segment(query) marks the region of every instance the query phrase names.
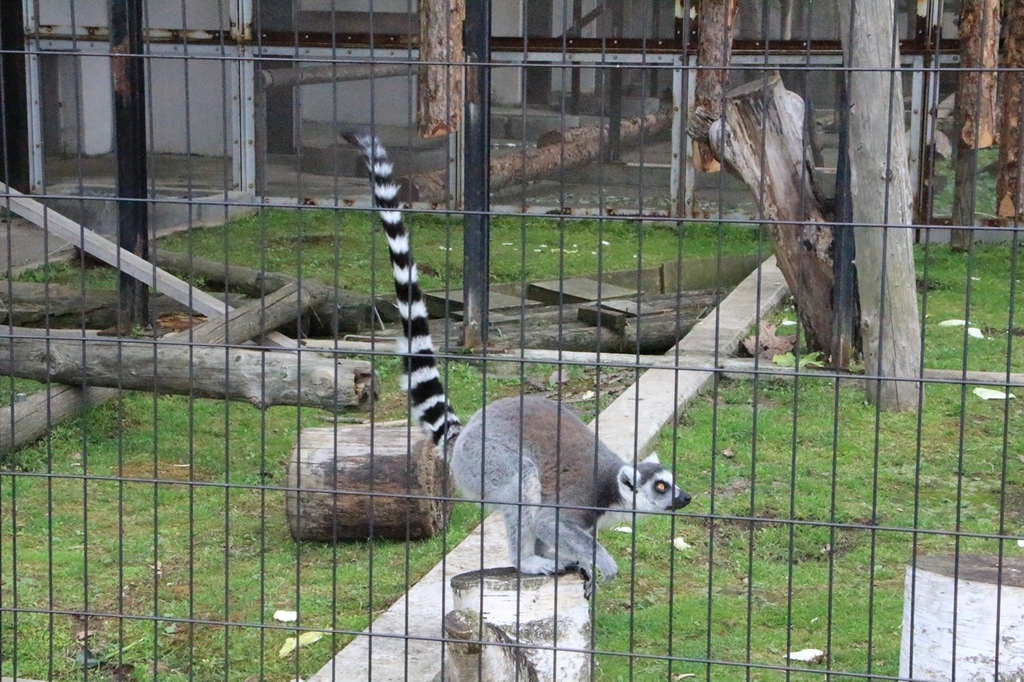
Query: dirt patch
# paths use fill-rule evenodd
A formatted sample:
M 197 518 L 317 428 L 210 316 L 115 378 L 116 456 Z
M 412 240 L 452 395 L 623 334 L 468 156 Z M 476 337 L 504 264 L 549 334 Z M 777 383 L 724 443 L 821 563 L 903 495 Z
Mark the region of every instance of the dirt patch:
M 204 470 L 200 467 L 195 467 L 187 462 L 173 462 L 157 461 L 155 468 L 153 461 L 141 461 L 137 462 L 127 462 L 122 465 L 117 475 L 125 479 L 132 479 L 170 481 L 212 481 L 216 477 L 210 472 Z

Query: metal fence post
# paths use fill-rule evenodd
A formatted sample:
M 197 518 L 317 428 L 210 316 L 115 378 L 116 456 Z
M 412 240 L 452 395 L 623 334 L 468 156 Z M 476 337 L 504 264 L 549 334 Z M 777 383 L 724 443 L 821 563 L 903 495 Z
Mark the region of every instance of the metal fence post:
M 466 10 L 464 43 L 468 65 L 465 113 L 466 144 L 464 151 L 465 176 L 464 217 L 464 292 L 463 345 L 467 347 L 486 347 L 487 327 L 489 268 L 489 192 L 490 134 L 489 127 L 490 105 L 490 37 L 491 15 L 489 2 L 468 2 Z

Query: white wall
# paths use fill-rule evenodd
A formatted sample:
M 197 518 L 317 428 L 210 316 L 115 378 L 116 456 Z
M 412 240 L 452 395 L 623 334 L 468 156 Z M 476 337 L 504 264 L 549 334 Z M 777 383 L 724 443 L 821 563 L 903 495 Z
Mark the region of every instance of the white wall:
M 146 76 L 151 98 L 147 103 L 148 126 L 152 131 L 152 151 L 158 153 L 187 153 L 215 156 L 230 154 L 233 131 L 230 121 L 230 114 L 233 63 L 199 59 L 165 59 L 153 58 Z
M 57 59 L 59 108 L 56 113 L 59 123 L 61 153 L 70 154 L 96 155 L 110 153 L 113 149 L 113 100 L 111 84 L 110 59 L 106 57 L 92 56 L 79 58 L 69 55 L 59 55 Z
M 371 81 L 350 81 L 333 84 L 318 84 L 296 88 L 299 113 L 297 119 L 320 122 L 337 122 L 341 125 L 366 125 L 372 122 L 378 125 L 390 125 L 403 126 L 415 124 L 416 70 L 413 66 L 411 78 L 403 77 L 378 78 Z M 310 62 L 301 66 L 312 66 Z

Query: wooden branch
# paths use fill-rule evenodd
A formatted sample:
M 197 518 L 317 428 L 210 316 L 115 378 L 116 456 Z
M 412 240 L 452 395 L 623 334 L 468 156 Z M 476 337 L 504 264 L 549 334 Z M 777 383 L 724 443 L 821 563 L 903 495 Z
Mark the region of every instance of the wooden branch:
M 420 137 L 429 138 L 452 134 L 458 130 L 464 105 L 463 23 L 465 15 L 465 0 L 420 0 L 420 29 L 419 56 L 421 63 L 418 73 L 417 86 L 417 120 Z
M 999 38 L 999 0 L 963 0 L 959 23 L 960 65 L 956 98 L 957 150 L 955 161 L 955 180 L 952 205 L 950 246 L 953 250 L 966 251 L 972 242 L 976 214 L 977 150 L 992 146 L 996 139 L 996 69 L 998 65 L 997 47 Z
M 198 313 L 209 316 L 223 315 L 231 311 L 230 307 L 213 296 L 193 287 L 127 250 L 119 247 L 96 232 L 87 228 L 52 210 L 45 210 L 41 203 L 0 182 L 0 194 L 10 194 L 7 203 L 11 211 L 38 226 L 68 241 L 90 255 L 183 304 L 189 306 Z M 272 331 L 268 336 L 269 342 L 288 348 L 298 347 L 294 340 Z
M 1000 217 L 1010 219 L 1024 216 L 1024 173 L 1021 168 L 1021 129 L 1022 95 L 1024 88 L 1024 0 L 1006 0 L 1006 36 L 1003 49 L 1003 69 L 1000 76 L 1000 95 L 1002 100 L 1001 133 L 998 164 L 999 170 L 996 189 L 996 211 Z
M 54 386 L 29 395 L 21 400 L 17 400 L 0 410 L 0 458 L 45 436 L 53 426 L 79 415 L 83 410 L 98 406 L 120 394 L 118 389 L 94 387 L 83 388 L 79 386 Z
M 721 118 L 723 95 L 729 83 L 729 66 L 738 4 L 737 0 L 701 0 L 698 5 L 698 40 L 697 69 L 694 90 L 694 110 L 702 110 L 702 116 L 688 118 L 688 133 L 696 140 L 694 162 L 698 169 L 705 172 L 719 171 L 719 163 L 708 144 L 707 132 L 712 122 Z
M 490 166 L 491 189 L 496 190 L 525 182 L 554 172 L 560 168 L 569 169 L 598 161 L 603 139 L 607 138 L 607 124 L 583 127 L 566 133 L 573 141 L 564 145 L 551 145 L 521 154 L 512 154 L 501 156 L 492 156 Z M 639 143 L 643 139 L 647 139 L 670 127 L 672 119 L 672 109 L 663 109 L 644 116 L 621 122 L 620 141 L 623 145 Z M 448 194 L 446 181 L 448 174 L 447 167 L 415 175 L 410 178 L 412 186 L 412 199 L 428 202 L 444 202 Z
M 724 155 L 723 161 L 742 179 L 761 203 L 761 210 L 771 232 L 779 268 L 797 302 L 798 312 L 811 350 L 830 351 L 832 336 L 832 293 L 834 281 L 830 252 L 832 241 L 831 229 L 826 225 L 816 199 L 812 179 L 812 165 L 808 160 L 803 141 L 804 112 L 802 98 L 785 89 L 779 77 L 775 76 L 765 82 L 756 81 L 732 90 L 727 95 L 724 120 L 714 120 L 708 129 L 709 148 Z M 708 117 L 704 109 L 698 109 L 698 115 Z

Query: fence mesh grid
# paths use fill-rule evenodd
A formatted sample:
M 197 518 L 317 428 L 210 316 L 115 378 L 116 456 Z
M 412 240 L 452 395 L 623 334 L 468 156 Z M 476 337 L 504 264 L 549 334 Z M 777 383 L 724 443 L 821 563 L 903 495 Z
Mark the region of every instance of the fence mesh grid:
M 28 0 L 0 4 L 0 250 L 3 254 L 0 423 L 0 677 L 21 680 L 891 680 L 1024 680 L 1023 334 L 1021 320 L 1023 0 L 809 2 L 557 0 L 484 3 L 463 0 L 275 1 Z M 409 270 L 388 253 L 411 244 L 444 391 L 466 429 L 454 447 L 480 467 L 453 466 L 421 434 L 422 392 L 403 392 L 404 359 L 395 350 Z M 377 135 L 394 161 L 395 199 L 410 238 L 386 237 L 354 134 Z M 511 571 L 505 518 L 527 528 L 520 551 L 552 555 L 558 577 Z M 471 493 L 475 478 L 521 492 L 504 517 Z M 570 536 L 599 517 L 600 533 L 570 562 Z

